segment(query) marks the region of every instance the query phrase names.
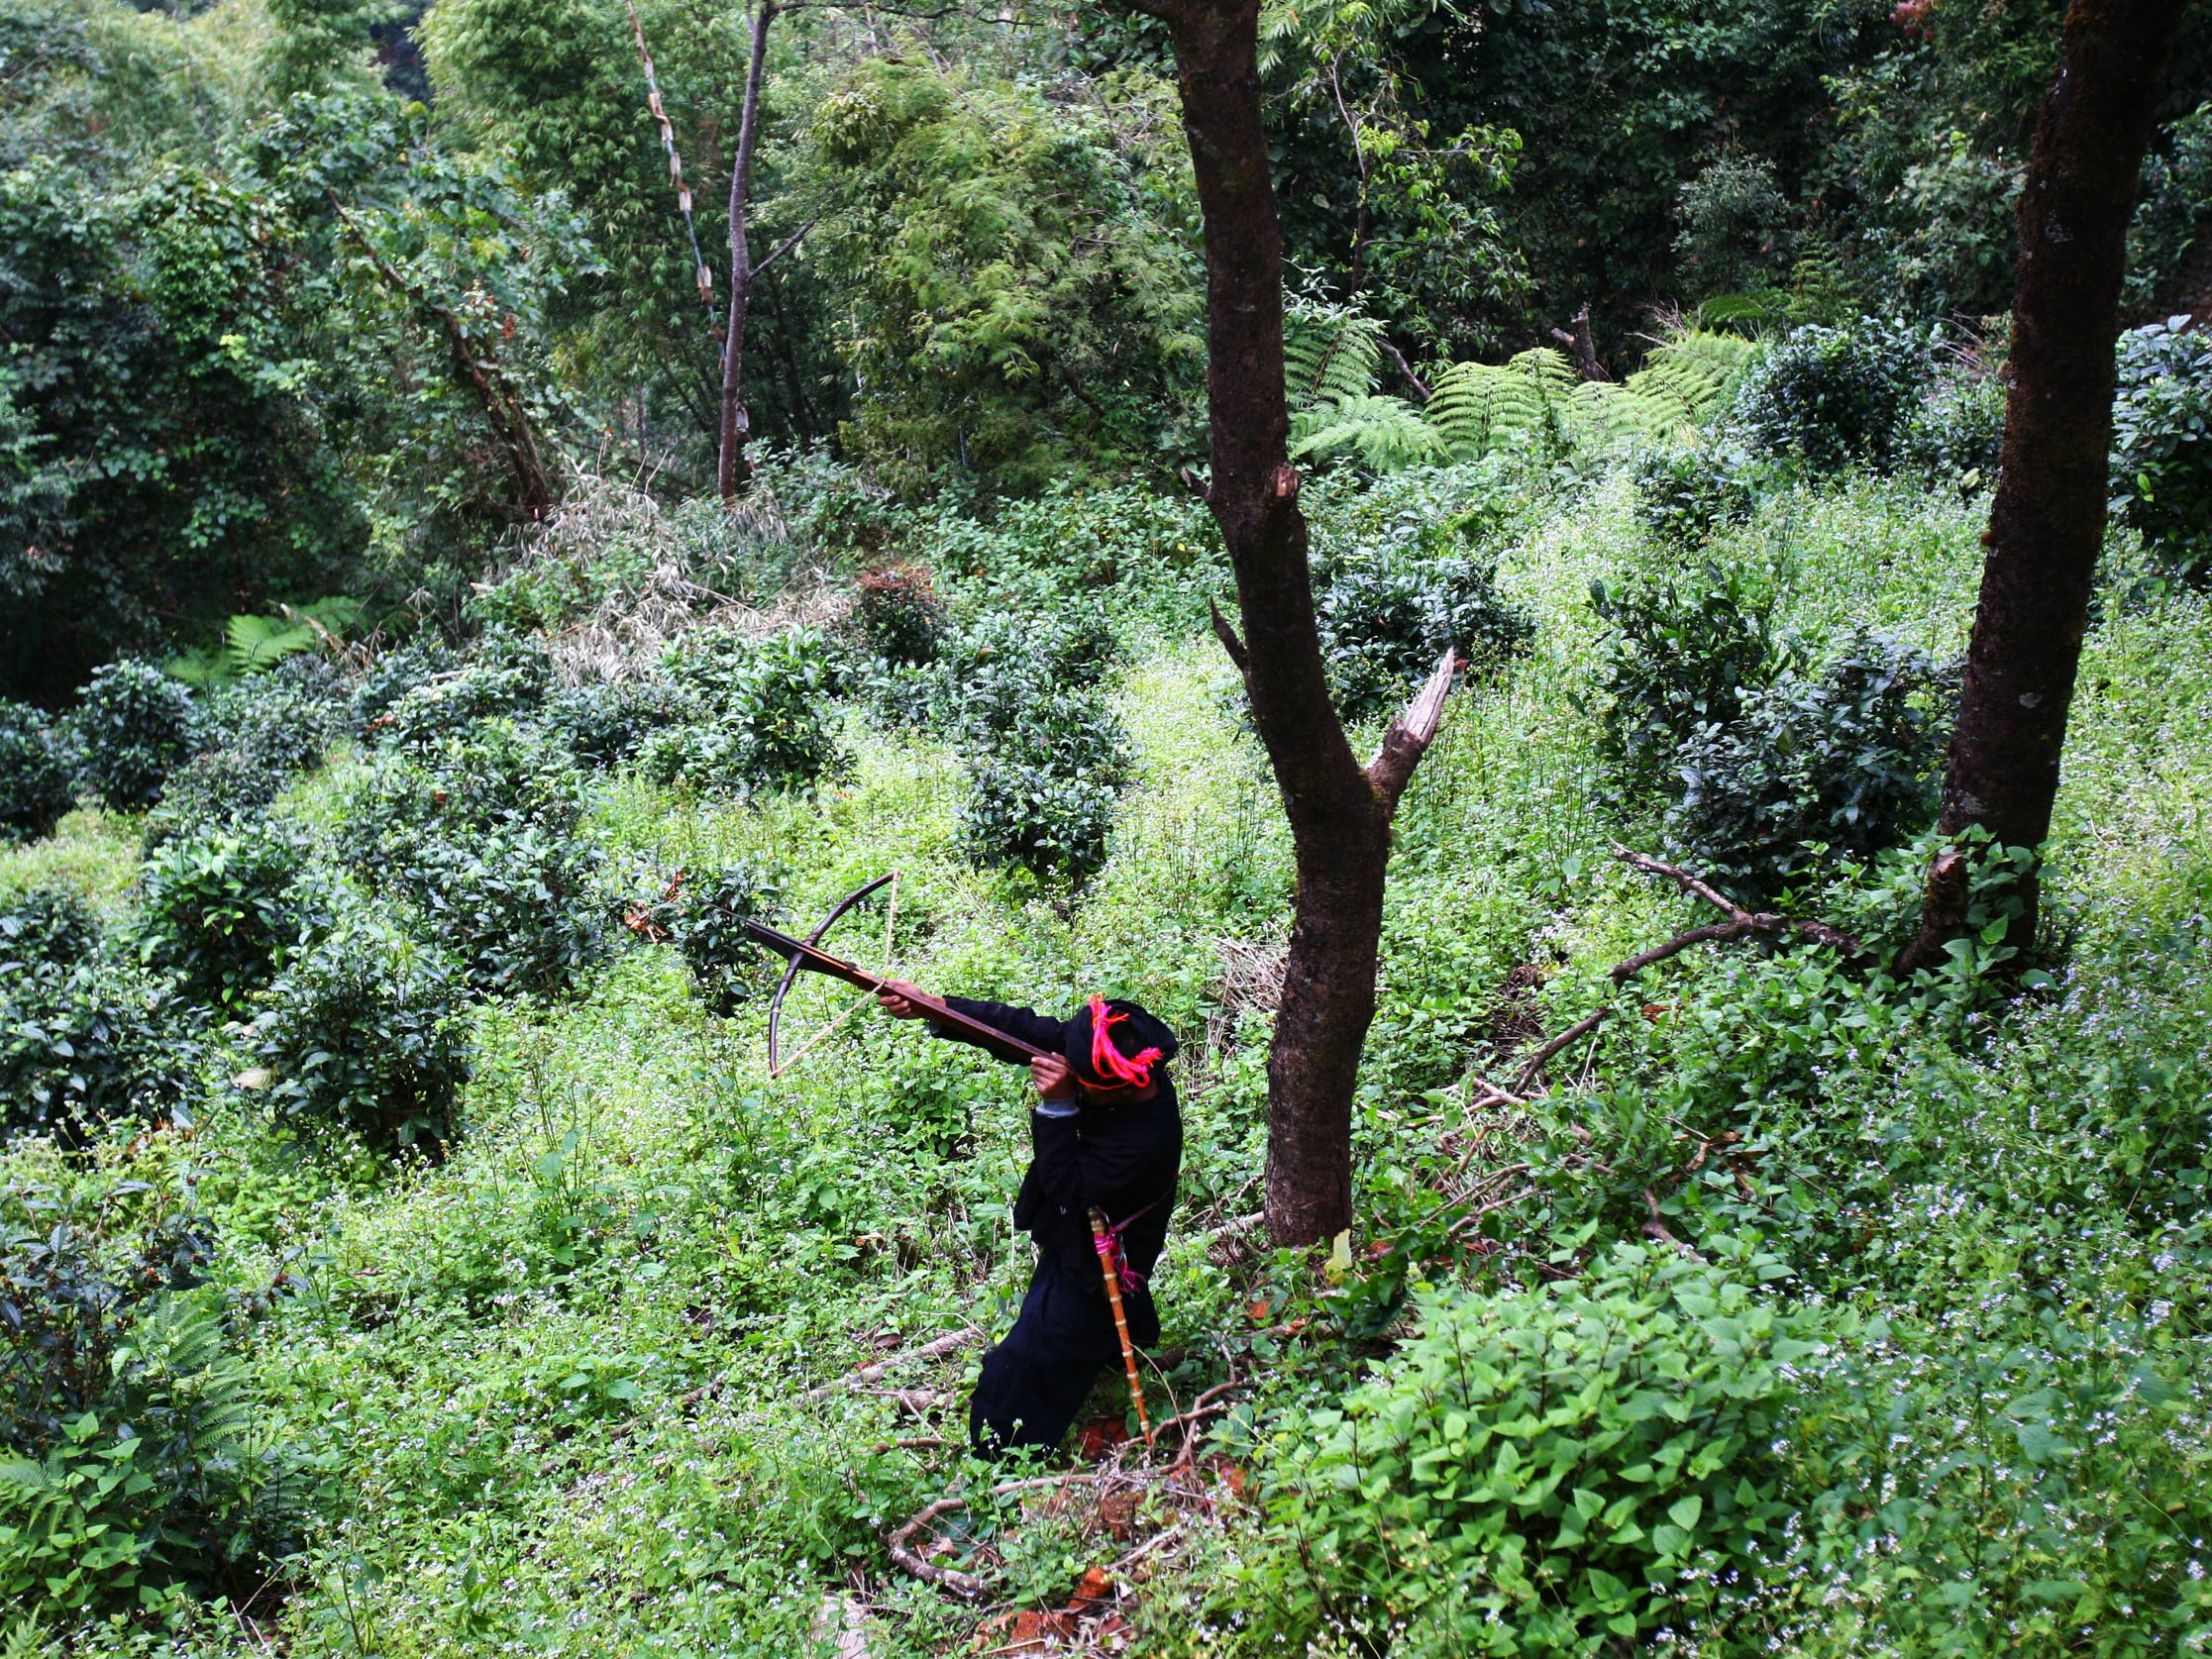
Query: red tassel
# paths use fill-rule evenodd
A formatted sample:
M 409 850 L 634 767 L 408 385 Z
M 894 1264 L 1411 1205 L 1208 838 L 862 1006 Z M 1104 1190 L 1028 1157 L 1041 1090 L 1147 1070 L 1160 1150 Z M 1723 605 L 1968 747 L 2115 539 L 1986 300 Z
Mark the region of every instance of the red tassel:
M 1133 1058 L 1123 1056 L 1110 1040 L 1109 1026 L 1128 1020 L 1128 1014 L 1109 1011 L 1103 997 L 1095 994 L 1088 1001 L 1093 1021 L 1092 1068 L 1094 1075 L 1104 1079 L 1114 1079 L 1127 1086 L 1142 1088 L 1151 1083 L 1151 1067 L 1164 1057 L 1159 1047 L 1147 1048 Z

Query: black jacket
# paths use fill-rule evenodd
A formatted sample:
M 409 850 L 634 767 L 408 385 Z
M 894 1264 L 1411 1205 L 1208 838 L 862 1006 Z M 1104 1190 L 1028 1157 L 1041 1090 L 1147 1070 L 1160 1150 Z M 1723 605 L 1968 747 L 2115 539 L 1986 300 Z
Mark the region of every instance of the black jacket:
M 1058 1257 L 1102 1284 L 1087 1212 L 1098 1205 L 1112 1224 L 1129 1223 L 1120 1236 L 1128 1265 L 1147 1278 L 1163 1248 L 1180 1173 L 1182 1128 L 1175 1087 L 1163 1064 L 1155 1073 L 1158 1089 L 1149 1100 L 1123 1105 L 1085 1105 L 1069 1117 L 1031 1113 L 1032 1158 L 1014 1201 L 1014 1225 L 1030 1234 L 1041 1252 Z M 948 1006 L 1052 1054 L 1063 1052 L 1067 1022 L 1041 1015 L 1029 1008 L 948 996 Z M 1010 1063 L 1027 1064 L 1027 1056 L 937 1026 L 937 1035 L 971 1043 Z

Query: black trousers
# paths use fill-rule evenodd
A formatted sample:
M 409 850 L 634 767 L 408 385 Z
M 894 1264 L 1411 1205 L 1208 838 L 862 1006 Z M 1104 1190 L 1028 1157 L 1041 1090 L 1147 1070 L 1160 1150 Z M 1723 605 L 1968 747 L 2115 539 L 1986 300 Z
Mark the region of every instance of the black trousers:
M 1048 1254 L 1040 1256 L 1016 1320 L 1004 1339 L 987 1354 L 970 1404 L 971 1437 L 978 1450 L 988 1455 L 1013 1447 L 1057 1447 L 1103 1368 L 1120 1366 L 1119 1342 L 1097 1263 Z M 1158 1321 L 1147 1293 L 1124 1298 L 1133 1339 L 1146 1344 L 1158 1340 Z

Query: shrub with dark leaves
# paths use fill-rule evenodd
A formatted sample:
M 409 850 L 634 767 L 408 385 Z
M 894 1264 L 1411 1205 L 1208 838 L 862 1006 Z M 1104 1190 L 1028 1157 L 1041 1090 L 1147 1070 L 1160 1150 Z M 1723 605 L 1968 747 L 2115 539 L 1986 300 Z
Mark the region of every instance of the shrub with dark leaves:
M 1914 648 L 1881 637 L 1860 635 L 1820 674 L 1793 674 L 1746 695 L 1734 719 L 1700 728 L 1677 751 L 1679 796 L 1666 819 L 1670 846 L 1746 902 L 1762 903 L 1846 859 L 1859 862 L 1910 839 L 1932 822 L 1938 803 L 1941 764 L 1952 717 L 1955 678 Z
M 377 722 L 401 696 L 461 667 L 459 655 L 435 634 L 424 634 L 378 655 L 356 683 L 350 698 L 351 729 L 358 735 L 371 735 L 383 729 Z
M 771 867 L 745 862 L 709 871 L 680 871 L 664 898 L 632 910 L 643 933 L 668 938 L 683 955 L 703 1001 L 715 1013 L 725 1017 L 772 985 L 783 965 L 748 939 L 743 928 L 747 920 L 775 920 L 783 906 L 783 872 Z
M 681 689 L 660 678 L 603 681 L 555 693 L 544 706 L 545 722 L 582 765 L 609 771 L 634 760 L 654 733 L 685 723 L 691 711 L 690 701 Z
M 1769 685 L 1789 666 L 1790 650 L 1773 636 L 1767 607 L 1750 596 L 1737 573 L 1708 566 L 1701 578 L 1682 585 L 1672 580 L 1619 593 L 1593 582 L 1592 603 L 1612 634 L 1597 676 L 1604 696 L 1600 748 L 1628 797 L 1648 795 L 1672 784 L 1677 749 L 1701 729 L 1733 723 L 1745 695 Z
M 1757 497 L 1741 457 L 1724 448 L 1709 447 L 1679 450 L 1650 449 L 1638 460 L 1634 471 L 1635 495 L 1633 510 L 1637 521 L 1669 548 L 1682 553 L 1694 552 L 1730 526 L 1749 519 L 1756 507 Z
M 526 718 L 536 713 L 549 694 L 552 674 L 542 653 L 517 650 L 480 656 L 462 669 L 437 676 L 404 692 L 365 728 L 375 741 L 417 753 L 432 751 L 466 737 L 474 726 L 494 718 Z
M 946 629 L 945 611 L 928 570 L 918 567 L 892 566 L 866 571 L 858 579 L 852 628 L 858 644 L 868 655 L 893 666 L 919 667 L 934 661 Z
M 167 980 L 110 946 L 79 899 L 59 892 L 31 892 L 0 903 L 0 1132 L 53 1132 L 71 1139 L 111 1116 L 149 1117 L 174 1110 L 185 1098 L 204 1028 L 202 1019 L 173 993 Z
M 73 806 L 75 765 L 67 740 L 37 708 L 0 699 L 0 840 L 15 841 L 39 838 L 51 832 L 59 818 Z
M 1414 528 L 1377 545 L 1316 563 L 1315 604 L 1323 657 L 1337 706 L 1345 719 L 1355 722 L 1395 712 L 1433 671 L 1446 649 L 1456 649 L 1477 675 L 1525 650 L 1534 634 L 1531 618 L 1496 593 L 1494 564 L 1462 556 L 1458 532 L 1449 526 Z
M 0 1556 L 0 1597 L 58 1609 L 127 1608 L 144 1592 L 181 1583 L 203 1594 L 251 1593 L 274 1560 L 297 1549 L 305 1485 L 298 1457 L 261 1421 L 247 1369 L 230 1349 L 221 1300 L 206 1281 L 215 1250 L 213 1227 L 129 1169 L 19 1176 L 0 1191 L 0 1449 L 7 1453 L 11 1522 Z
M 2118 377 L 2111 458 L 2112 487 L 2122 520 L 2140 532 L 2147 546 L 2179 577 L 2201 585 L 2212 581 L 2212 338 L 2192 328 L 2188 319 L 2179 317 L 2122 334 L 2118 350 Z
M 703 631 L 683 637 L 670 651 L 665 664 L 670 679 L 691 699 L 697 714 L 689 723 L 661 730 L 645 740 L 639 769 L 656 781 L 709 793 L 743 793 L 758 790 L 803 790 L 843 764 L 828 702 L 833 689 L 828 653 L 820 636 L 808 629 L 793 629 L 757 643 L 732 634 Z
M 224 824 L 262 811 L 301 775 L 319 766 L 340 725 L 341 707 L 332 675 L 319 658 L 293 657 L 274 670 L 220 685 L 202 695 L 197 754 L 171 775 L 148 837 L 156 843 L 194 826 Z
M 451 1134 L 455 1102 L 468 1074 L 462 983 L 443 953 L 405 936 L 374 913 L 357 911 L 295 955 L 266 990 L 247 1041 L 256 1066 L 242 1077 L 246 1084 L 265 1089 L 280 1114 L 306 1124 L 342 1125 L 377 1151 L 409 1147 L 435 1152 Z
M 1998 474 L 2007 395 L 2004 383 L 1995 373 L 1959 373 L 1946 375 L 1931 391 L 1914 416 L 1901 447 L 1910 460 L 1933 480 L 1964 489 L 1992 486 Z
M 1894 460 L 1932 370 L 1933 339 L 1928 331 L 1902 323 L 1863 318 L 1846 330 L 1807 324 L 1792 331 L 1750 365 L 1739 384 L 1735 405 L 1736 420 L 1756 453 L 1796 459 L 1816 472 L 1836 471 L 1853 463 L 1884 467 Z
M 250 995 L 268 982 L 303 936 L 328 917 L 303 881 L 308 859 L 304 842 L 288 826 L 265 823 L 245 828 L 204 830 L 169 840 L 149 860 L 142 873 L 141 955 L 148 964 L 176 975 L 179 991 L 196 1002 L 236 1013 Z
M 196 711 L 191 691 L 151 664 L 127 659 L 96 670 L 73 715 L 83 782 L 111 808 L 123 811 L 140 811 L 157 803 L 171 773 L 194 752 Z

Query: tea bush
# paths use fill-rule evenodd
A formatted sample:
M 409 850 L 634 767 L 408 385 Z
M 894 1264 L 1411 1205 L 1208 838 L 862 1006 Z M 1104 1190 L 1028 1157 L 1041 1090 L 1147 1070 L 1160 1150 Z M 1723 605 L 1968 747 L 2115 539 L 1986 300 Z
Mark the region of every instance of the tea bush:
M 75 1138 L 110 1116 L 151 1117 L 176 1108 L 185 1097 L 198 1057 L 201 1021 L 174 993 L 168 982 L 113 948 L 74 895 L 35 890 L 0 899 L 0 1134 L 43 1131 Z
M 1993 487 L 1999 472 L 2007 387 L 1997 373 L 1953 372 L 1937 381 L 1915 414 L 1900 447 L 1903 457 L 1928 478 L 1962 489 Z
M 1756 508 L 1757 494 L 1743 458 L 1721 446 L 1679 450 L 1651 448 L 1638 461 L 1634 469 L 1634 516 L 1657 539 L 1677 553 L 1692 553 L 1732 525 L 1747 520 Z
M 1709 567 L 1687 585 L 1668 580 L 1617 593 L 1596 581 L 1591 588 L 1593 607 L 1610 630 L 1596 674 L 1603 726 L 1600 748 L 1629 799 L 1669 787 L 1679 748 L 1705 726 L 1726 726 L 1738 717 L 1745 694 L 1770 685 L 1790 661 L 1791 650 L 1772 630 L 1769 605 L 1755 597 L 1738 571 Z
M 678 872 L 671 895 L 643 910 L 653 932 L 667 935 L 682 954 L 703 1002 L 715 1013 L 728 1018 L 744 1002 L 764 992 L 783 965 L 747 939 L 743 929 L 746 920 L 774 920 L 783 904 L 783 873 L 773 867 L 741 862 L 708 872 Z
M 413 930 L 458 961 L 468 985 L 486 995 L 524 993 L 549 997 L 566 989 L 604 951 L 606 898 L 597 881 L 602 860 L 598 850 L 537 823 L 485 829 L 462 840 L 429 835 L 398 851 L 379 874 L 378 886 L 409 901 Z
M 75 762 L 64 739 L 37 708 L 0 699 L 0 839 L 18 841 L 45 837 L 73 804 Z
M 2186 317 L 2124 332 L 2119 343 L 2112 456 L 2112 486 L 2120 515 L 2178 576 L 2201 585 L 2212 580 L 2212 340 L 2194 330 Z
M 140 811 L 157 803 L 171 773 L 193 752 L 196 711 L 191 691 L 150 663 L 126 659 L 96 670 L 72 716 L 84 783 L 109 806 L 120 811 Z
M 335 680 L 321 660 L 294 656 L 270 672 L 220 684 L 202 693 L 197 738 L 199 752 L 170 776 L 154 821 L 149 824 L 149 839 L 156 842 L 193 826 L 225 824 L 266 808 L 299 776 L 319 766 L 339 727 L 341 710 Z
M 1735 421 L 1756 454 L 1793 458 L 1815 472 L 1836 471 L 1855 462 L 1884 467 L 1896 459 L 1922 390 L 1930 377 L 1933 337 L 1926 329 L 1863 317 L 1847 330 L 1809 324 L 1792 330 L 1751 364 L 1739 384 L 1734 408 Z
M 1706 1238 L 1697 1261 L 1664 1244 L 1618 1243 L 1571 1282 L 1494 1295 L 1456 1288 L 1416 1294 L 1419 1332 L 1337 1404 L 1291 1415 L 1267 1444 L 1268 1551 L 1257 1568 L 1287 1640 L 1312 1639 L 1326 1630 L 1357 1645 L 1386 1642 L 1393 1655 L 1594 1654 L 1666 1628 L 1694 1630 L 1747 1593 L 1761 1564 L 1784 1554 L 1793 1495 L 1784 1490 L 1769 1447 L 1793 1414 L 1796 1367 L 1833 1331 L 1827 1315 L 1787 1303 L 1761 1288 L 1784 1273 L 1778 1260 L 1724 1237 Z
M 1885 638 L 1861 635 L 1848 642 L 1838 660 L 1817 675 L 1794 673 L 1743 696 L 1736 716 L 1706 723 L 1681 744 L 1674 759 L 1678 796 L 1665 821 L 1670 845 L 1745 902 L 1766 903 L 1816 872 L 1843 860 L 1862 860 L 1909 839 L 1934 820 L 1942 763 L 1950 728 L 1955 679 L 1917 650 Z
M 684 636 L 668 652 L 663 665 L 670 679 L 690 698 L 697 712 L 690 723 L 658 731 L 645 741 L 639 769 L 655 781 L 710 793 L 744 793 L 756 790 L 801 791 L 840 768 L 844 760 L 828 706 L 833 687 L 829 654 L 819 633 L 792 628 L 760 643 L 704 630 Z
M 610 771 L 635 760 L 648 740 L 658 732 L 685 723 L 690 712 L 689 700 L 680 688 L 658 678 L 603 681 L 558 692 L 549 699 L 544 710 L 545 724 L 583 766 Z
M 1392 523 L 1384 536 L 1352 551 L 1324 555 L 1315 562 L 1315 606 L 1323 657 L 1336 704 L 1345 720 L 1360 721 L 1395 712 L 1435 668 L 1446 648 L 1458 650 L 1473 678 L 1527 649 L 1534 634 L 1532 619 L 1497 594 L 1494 565 L 1466 556 L 1464 528 L 1457 520 L 1438 525 L 1400 521 Z
M 444 639 L 426 632 L 377 655 L 356 682 L 349 698 L 349 726 L 358 735 L 369 734 L 371 728 L 382 730 L 378 723 L 399 697 L 460 667 L 460 657 Z
M 141 955 L 153 967 L 175 974 L 179 990 L 191 999 L 234 1013 L 242 1012 L 249 997 L 275 974 L 306 932 L 328 916 L 306 889 L 307 849 L 297 832 L 281 825 L 265 824 L 243 829 L 205 831 L 171 840 L 150 859 L 142 873 Z
M 1081 881 L 1105 865 L 1123 773 L 1094 769 L 1077 772 L 987 754 L 972 762 L 970 793 L 959 808 L 962 843 L 971 858 L 981 866 L 1012 866 L 1039 878 Z
M 231 1349 L 220 1302 L 204 1282 L 217 1249 L 210 1225 L 126 1170 L 96 1166 L 89 1174 L 53 1170 L 49 1182 L 15 1175 L 0 1192 L 0 1595 L 59 1611 L 126 1606 L 164 1586 L 184 1584 L 204 1594 L 247 1591 L 275 1558 L 296 1550 L 305 1488 L 300 1464 L 254 1396 L 246 1367 Z
M 443 954 L 405 936 L 371 911 L 354 911 L 295 955 L 268 987 L 244 1043 L 255 1065 L 242 1075 L 249 1087 L 265 1091 L 279 1114 L 305 1127 L 334 1126 L 350 1131 L 374 1150 L 437 1150 L 452 1132 L 454 1108 L 469 1070 L 461 982 Z
M 474 658 L 468 666 L 430 679 L 405 690 L 364 728 L 374 739 L 414 753 L 426 753 L 465 738 L 474 726 L 496 717 L 530 717 L 546 699 L 551 685 L 551 670 L 541 651 L 513 650 Z
M 934 661 L 947 625 L 945 607 L 934 587 L 930 571 L 922 567 L 891 566 L 863 572 L 857 582 L 857 600 L 850 624 L 858 645 L 872 657 L 894 666 L 920 667 Z

